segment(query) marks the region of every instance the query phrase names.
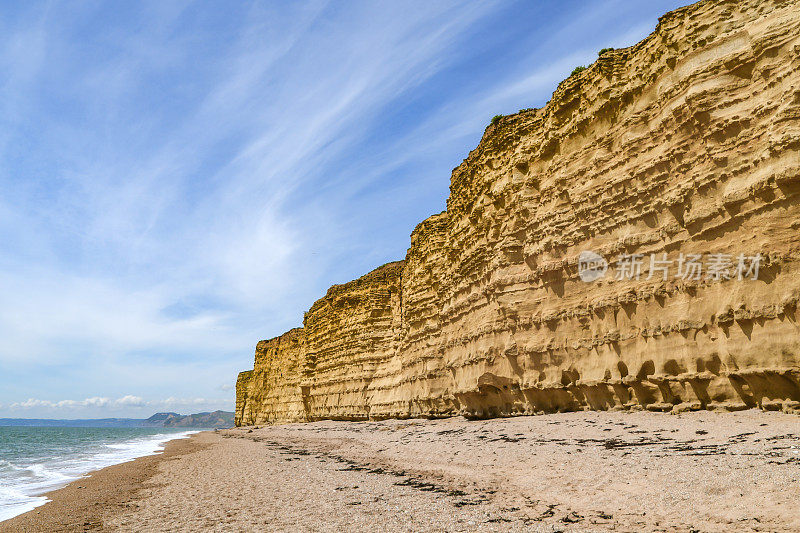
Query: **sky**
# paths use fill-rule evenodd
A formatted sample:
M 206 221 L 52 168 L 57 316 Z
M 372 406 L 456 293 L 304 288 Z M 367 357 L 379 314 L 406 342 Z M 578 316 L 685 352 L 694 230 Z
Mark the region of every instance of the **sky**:
M 688 2 L 614 0 L 488 1 L 171 2 L 16 2 L 0 0 L 0 417 L 39 418 L 146 417 L 157 411 L 193 412 L 233 408 L 236 373 L 252 368 L 255 343 L 301 325 L 303 313 L 333 284 L 349 281 L 384 263 L 404 258 L 413 226 L 445 208 L 451 172 L 477 144 L 492 116 L 545 105 L 557 85 L 576 66 L 592 63 L 600 48 L 631 46 L 652 32 L 659 16 Z

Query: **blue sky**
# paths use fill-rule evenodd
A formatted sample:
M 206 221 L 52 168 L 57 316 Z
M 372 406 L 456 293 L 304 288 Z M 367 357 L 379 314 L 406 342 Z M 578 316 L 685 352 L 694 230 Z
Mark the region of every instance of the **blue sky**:
M 633 45 L 653 30 L 660 15 L 687 2 L 656 0 L 407 2 L 0 2 L 0 416 L 71 418 L 148 415 L 159 410 L 186 412 L 232 407 L 236 372 L 251 368 L 255 343 L 301 324 L 303 312 L 334 283 L 346 282 L 385 262 L 404 257 L 414 225 L 445 207 L 451 171 L 477 144 L 491 116 L 543 105 L 575 66 L 593 62 L 600 47 Z

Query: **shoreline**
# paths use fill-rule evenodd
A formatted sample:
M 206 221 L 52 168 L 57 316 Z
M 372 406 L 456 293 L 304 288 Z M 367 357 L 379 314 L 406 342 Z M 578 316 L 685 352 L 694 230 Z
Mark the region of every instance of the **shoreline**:
M 164 452 L 100 470 L 51 494 L 49 504 L 0 524 L 0 532 L 59 531 L 191 532 L 206 531 L 373 531 L 402 532 L 481 531 L 508 532 L 692 531 L 723 532 L 800 531 L 800 416 L 753 410 L 732 413 L 693 412 L 671 415 L 637 411 L 591 411 L 470 421 L 460 417 L 433 420 L 417 419 L 355 422 L 326 421 L 203 432 L 167 443 Z
M 66 486 L 41 494 L 49 501 L 29 511 L 0 522 L 0 532 L 63 532 L 104 530 L 104 520 L 137 499 L 135 494 L 147 486 L 148 480 L 157 472 L 158 464 L 162 461 L 169 460 L 202 449 L 203 445 L 199 445 L 195 440 L 196 436 L 210 431 L 200 431 L 186 437 L 176 438 L 165 442 L 163 451 L 126 461 L 89 472 L 83 477 L 70 482 Z

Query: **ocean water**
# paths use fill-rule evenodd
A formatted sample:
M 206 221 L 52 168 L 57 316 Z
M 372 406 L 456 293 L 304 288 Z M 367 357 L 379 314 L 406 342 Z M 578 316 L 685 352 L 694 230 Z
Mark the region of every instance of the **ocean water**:
M 184 438 L 198 431 L 175 430 L 160 428 L 84 428 L 62 427 L 0 427 L 0 521 L 21 514 L 47 502 L 44 493 L 63 486 L 95 470 L 162 451 L 164 442 L 178 438 Z

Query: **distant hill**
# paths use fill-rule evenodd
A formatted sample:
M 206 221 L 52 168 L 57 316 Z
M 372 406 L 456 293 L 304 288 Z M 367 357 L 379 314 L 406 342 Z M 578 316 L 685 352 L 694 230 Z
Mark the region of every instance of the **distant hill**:
M 182 415 L 170 412 L 164 413 L 157 413 L 144 421 L 144 425 L 156 427 L 180 427 L 195 428 L 199 427 L 206 428 L 224 428 L 233 427 L 234 423 L 234 412 L 219 411 L 205 412 L 188 415 Z
M 153 425 L 162 426 L 166 420 L 177 417 L 184 416 L 177 413 L 171 412 L 164 412 L 160 413 L 156 413 L 144 421 L 147 425 Z
M 147 419 L 110 418 L 102 419 L 77 419 L 69 420 L 47 419 L 28 419 L 0 418 L 0 426 L 56 427 L 142 427 L 187 428 L 210 429 L 234 427 L 234 412 L 215 411 L 184 415 L 171 412 L 157 413 Z

